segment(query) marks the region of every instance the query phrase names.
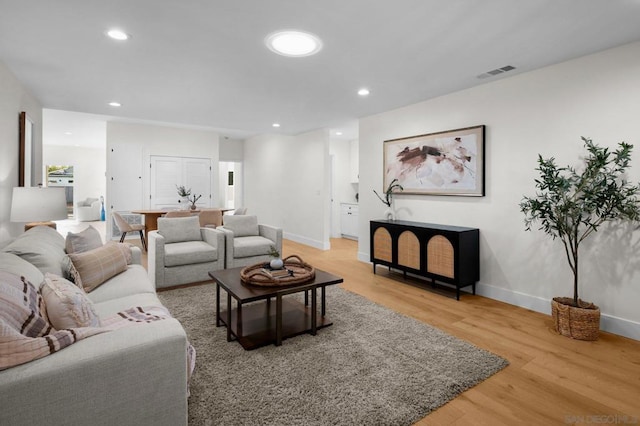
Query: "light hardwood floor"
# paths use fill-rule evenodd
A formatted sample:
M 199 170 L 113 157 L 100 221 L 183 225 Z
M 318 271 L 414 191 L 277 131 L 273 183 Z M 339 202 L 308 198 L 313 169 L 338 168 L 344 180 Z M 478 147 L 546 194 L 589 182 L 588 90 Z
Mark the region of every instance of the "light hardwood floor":
M 597 342 L 577 341 L 557 335 L 553 330 L 550 316 L 483 297 L 464 294 L 458 302 L 452 291 L 434 291 L 417 280 L 403 280 L 401 273 L 391 272 L 379 265 L 374 276 L 371 265 L 357 260 L 357 242 L 344 239 L 331 239 L 331 250 L 323 251 L 285 240 L 283 246 L 283 256 L 297 254 L 316 267 L 344 277 L 343 288 L 362 295 L 379 304 L 429 324 L 507 359 L 511 363 L 508 367 L 427 416 L 416 424 L 423 425 L 505 425 L 526 424 L 530 425 L 595 424 L 640 424 L 640 342 L 604 332 Z
M 344 277 L 342 287 L 398 312 L 422 321 L 505 358 L 510 362 L 509 366 L 419 421 L 416 425 L 556 425 L 625 424 L 640 425 L 640 342 L 604 332 L 596 342 L 577 341 L 555 334 L 550 316 L 483 297 L 463 294 L 458 302 L 452 290 L 434 290 L 417 279 L 404 280 L 401 274 L 380 266 L 374 276 L 371 264 L 357 261 L 357 242 L 345 239 L 331 239 L 331 250 L 323 251 L 287 240 L 283 241 L 283 258 L 295 253 L 316 267 Z M 142 264 L 146 267 L 147 257 L 143 250 Z M 140 247 L 140 240 L 127 240 Z

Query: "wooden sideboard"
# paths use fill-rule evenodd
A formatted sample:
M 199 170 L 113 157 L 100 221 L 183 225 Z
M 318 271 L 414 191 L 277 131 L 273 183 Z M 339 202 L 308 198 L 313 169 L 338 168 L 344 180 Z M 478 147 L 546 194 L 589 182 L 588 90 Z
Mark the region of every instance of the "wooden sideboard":
M 432 279 L 433 285 L 437 281 L 456 286 L 456 299 L 460 298 L 460 288 L 471 286 L 474 295 L 476 282 L 479 281 L 479 229 L 399 220 L 375 220 L 370 222 L 370 260 L 373 264 L 373 271 L 375 275 L 377 263 L 403 271 L 405 278 L 408 273 Z

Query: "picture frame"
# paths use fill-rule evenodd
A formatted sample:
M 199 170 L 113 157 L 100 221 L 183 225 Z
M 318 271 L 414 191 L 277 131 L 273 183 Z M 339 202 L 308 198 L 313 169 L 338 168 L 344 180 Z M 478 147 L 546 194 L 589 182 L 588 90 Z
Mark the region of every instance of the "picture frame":
M 485 145 L 485 125 L 469 127 L 384 141 L 383 146 L 384 153 L 383 158 L 384 188 L 388 188 L 390 183 L 395 179 L 403 188 L 402 194 L 444 195 L 473 196 L 480 197 L 485 195 L 484 149 Z
M 22 187 L 23 186 L 28 187 L 32 186 L 33 154 L 33 133 L 34 123 L 25 111 L 19 113 L 19 173 L 18 186 Z

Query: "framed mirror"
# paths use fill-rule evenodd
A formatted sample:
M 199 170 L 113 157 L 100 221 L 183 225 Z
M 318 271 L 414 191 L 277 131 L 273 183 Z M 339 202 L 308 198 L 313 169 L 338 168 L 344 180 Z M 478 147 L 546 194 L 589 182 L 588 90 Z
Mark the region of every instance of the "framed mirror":
M 23 186 L 28 187 L 32 186 L 33 154 L 33 130 L 34 124 L 33 122 L 26 112 L 22 111 L 19 116 L 19 181 L 18 186 Z

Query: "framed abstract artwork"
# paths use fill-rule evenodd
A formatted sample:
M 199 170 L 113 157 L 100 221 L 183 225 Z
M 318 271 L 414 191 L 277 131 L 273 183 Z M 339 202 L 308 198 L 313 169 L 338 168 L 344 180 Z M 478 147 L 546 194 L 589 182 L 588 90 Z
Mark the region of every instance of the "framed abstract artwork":
M 384 189 L 395 179 L 404 189 L 401 193 L 408 194 L 451 195 L 466 196 L 484 196 L 484 157 L 485 125 L 471 127 L 384 141 Z

